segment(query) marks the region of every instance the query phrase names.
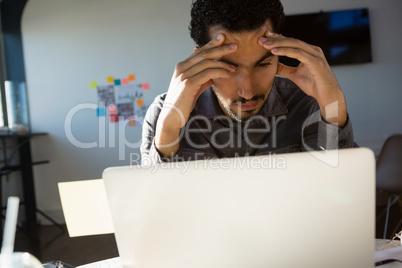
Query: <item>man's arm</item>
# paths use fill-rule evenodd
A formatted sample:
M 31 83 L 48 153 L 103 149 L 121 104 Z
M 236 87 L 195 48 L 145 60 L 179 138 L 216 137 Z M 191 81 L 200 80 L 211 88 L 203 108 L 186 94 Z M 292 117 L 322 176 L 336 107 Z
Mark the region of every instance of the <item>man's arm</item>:
M 296 84 L 308 95 L 316 99 L 319 105 L 322 119 L 326 122 L 341 127 L 345 126 L 348 118 L 345 97 L 322 51 L 319 47 L 313 46 L 296 39 L 287 37 L 267 31 L 264 37 L 260 37 L 259 42 L 261 46 L 271 51 L 272 54 L 279 56 L 286 56 L 300 61 L 299 67 L 290 67 L 278 62 L 277 74 L 290 79 Z
M 322 119 L 318 104 L 312 107 L 311 114 L 305 121 L 302 128 L 302 133 L 303 139 L 301 149 L 302 151 L 321 150 L 329 150 L 347 148 L 351 148 L 355 147 L 352 124 L 348 117 L 346 123 L 342 128 L 337 126 L 326 122 Z
M 272 54 L 279 56 L 285 56 L 299 60 L 300 64 L 296 67 L 290 67 L 278 62 L 277 74 L 288 78 L 296 84 L 308 95 L 313 97 L 317 101 L 320 111 L 306 121 L 304 130 L 309 130 L 304 133 L 304 146 L 306 150 L 315 149 L 313 150 L 322 149 L 327 150 L 332 149 L 354 147 L 354 142 L 352 125 L 348 116 L 345 98 L 337 80 L 328 63 L 322 50 L 318 47 L 310 45 L 302 41 L 270 32 L 266 32 L 264 37 L 259 38 L 260 45 L 271 51 Z M 314 122 L 315 127 L 307 127 Z M 311 133 L 311 129 L 316 129 L 312 132 Z
M 185 125 L 194 106 L 200 95 L 208 88 L 212 86 L 212 79 L 230 77 L 230 73 L 236 70 L 235 66 L 216 60 L 237 50 L 237 46 L 234 44 L 223 45 L 225 36 L 220 34 L 207 44 L 201 48 L 197 49 L 192 55 L 185 60 L 177 64 L 162 108 L 156 124 L 154 144 L 159 153 L 164 157 L 172 157 L 180 148 L 179 138 L 181 128 Z
M 158 118 L 163 105 L 166 94 L 164 94 L 156 97 L 155 99 L 148 109 L 143 122 L 142 129 L 142 139 L 140 151 L 141 151 L 141 159 L 142 165 L 148 166 L 163 162 L 162 157 L 156 149 L 154 143 L 156 124 Z

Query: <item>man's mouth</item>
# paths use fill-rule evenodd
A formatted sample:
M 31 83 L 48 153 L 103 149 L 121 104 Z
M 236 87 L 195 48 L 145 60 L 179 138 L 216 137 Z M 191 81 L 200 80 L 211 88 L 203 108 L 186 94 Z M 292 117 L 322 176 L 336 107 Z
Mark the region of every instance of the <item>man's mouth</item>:
M 254 101 L 248 101 L 244 103 L 239 102 L 238 104 L 240 107 L 242 111 L 249 111 L 253 110 L 259 105 L 260 101 L 261 100 L 258 100 Z

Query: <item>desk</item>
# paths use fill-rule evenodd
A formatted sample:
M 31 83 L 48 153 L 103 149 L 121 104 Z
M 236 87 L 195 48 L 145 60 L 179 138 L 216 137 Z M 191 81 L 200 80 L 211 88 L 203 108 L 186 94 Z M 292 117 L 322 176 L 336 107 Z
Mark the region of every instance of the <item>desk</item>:
M 104 260 L 86 264 L 85 265 L 77 266 L 77 268 L 123 268 L 122 262 L 120 257 L 116 257 L 114 258 L 106 259 Z M 399 241 L 394 241 L 396 242 L 392 244 L 388 243 L 389 241 L 390 240 L 376 239 L 376 251 L 384 249 L 387 249 L 395 247 L 399 247 L 400 243 Z M 392 262 L 394 263 L 388 263 L 383 265 L 377 266 L 375 267 L 382 268 L 398 268 L 402 267 L 402 264 L 397 262 Z M 374 262 L 373 265 L 374 267 Z
M 32 159 L 30 141 L 33 138 L 37 136 L 48 135 L 45 133 L 30 133 L 21 135 L 17 134 L 0 134 L 0 139 L 2 143 L 4 165 L 0 170 L 0 175 L 6 175 L 12 172 L 17 171 L 21 171 L 22 182 L 23 188 L 23 200 L 25 207 L 25 222 L 24 224 L 27 229 L 30 230 L 35 227 L 37 222 L 36 211 L 36 200 L 34 186 L 34 182 L 32 166 L 34 165 L 48 163 L 49 161 L 32 162 Z M 13 139 L 17 141 L 17 145 L 19 156 L 19 165 L 11 165 L 8 163 L 7 146 L 7 141 Z M 1 198 L 1 192 L 0 195 Z
M 398 259 L 398 260 L 402 259 L 402 254 L 401 256 L 402 251 L 401 242 L 398 240 L 376 239 L 375 242 L 376 246 L 375 259 L 376 262 L 385 259 L 385 260 L 392 259 Z M 402 263 L 397 261 L 393 261 L 395 262 L 391 262 L 381 265 L 375 267 L 388 268 L 393 268 L 402 267 Z
M 121 261 L 120 257 L 116 257 L 114 258 L 108 259 L 101 261 L 91 263 L 79 266 L 76 267 L 78 268 L 124 268 L 121 262 Z M 398 262 L 391 262 L 393 263 L 388 263 L 383 265 L 377 266 L 375 267 L 382 268 L 401 268 L 402 264 Z

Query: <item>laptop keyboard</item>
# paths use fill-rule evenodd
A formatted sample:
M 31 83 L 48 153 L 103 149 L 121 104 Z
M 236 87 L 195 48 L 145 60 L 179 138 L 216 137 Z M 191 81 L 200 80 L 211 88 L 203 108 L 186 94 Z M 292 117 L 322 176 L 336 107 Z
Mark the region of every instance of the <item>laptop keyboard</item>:
M 387 249 L 395 247 L 401 246 L 401 241 L 397 240 L 393 240 L 379 239 L 375 239 L 375 247 L 376 251 Z

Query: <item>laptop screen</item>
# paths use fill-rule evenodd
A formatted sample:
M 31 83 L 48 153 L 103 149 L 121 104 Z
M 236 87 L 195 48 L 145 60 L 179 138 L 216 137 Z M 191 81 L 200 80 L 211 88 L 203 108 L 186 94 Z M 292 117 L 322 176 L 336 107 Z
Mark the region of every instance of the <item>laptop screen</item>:
M 335 167 L 309 153 L 301 153 L 187 162 L 168 163 L 154 167 L 116 167 L 105 170 L 103 174 L 114 226 L 117 245 L 124 267 L 315 267 L 374 267 L 375 160 L 371 150 L 359 148 L 325 152 L 330 157 L 337 157 L 339 161 Z M 273 161 L 281 161 L 281 165 L 272 165 Z

